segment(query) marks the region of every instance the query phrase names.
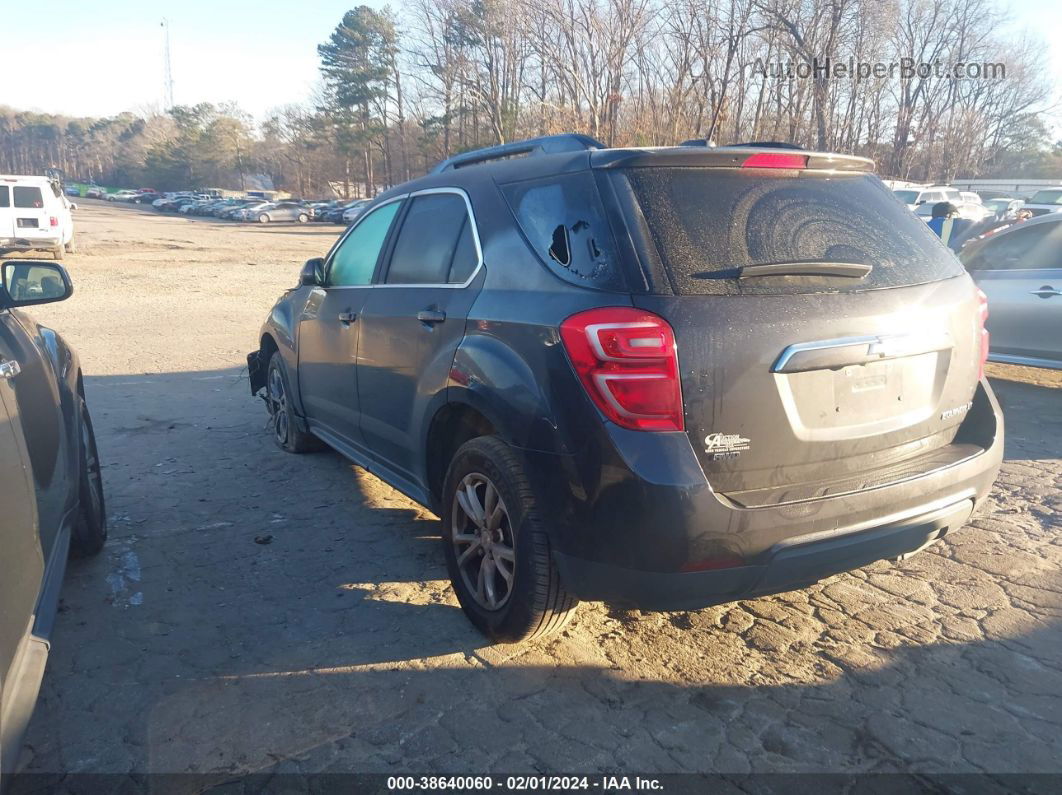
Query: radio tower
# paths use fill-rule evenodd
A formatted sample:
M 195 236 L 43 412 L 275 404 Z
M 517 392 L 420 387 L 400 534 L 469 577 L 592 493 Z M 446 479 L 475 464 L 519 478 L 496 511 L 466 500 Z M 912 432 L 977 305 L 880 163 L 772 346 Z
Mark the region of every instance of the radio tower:
M 173 82 L 171 64 L 169 27 L 168 20 L 163 18 L 161 25 L 164 31 L 164 65 L 163 88 L 164 110 L 168 111 L 174 106 L 173 92 Z

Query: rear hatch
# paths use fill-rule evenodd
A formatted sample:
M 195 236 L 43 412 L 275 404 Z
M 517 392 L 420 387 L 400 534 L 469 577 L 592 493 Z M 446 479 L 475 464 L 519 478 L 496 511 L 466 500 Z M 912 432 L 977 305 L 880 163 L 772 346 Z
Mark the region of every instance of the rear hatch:
M 979 372 L 980 330 L 976 292 L 959 262 L 915 216 L 855 158 L 843 168 L 806 168 L 807 155 L 773 154 L 757 161 L 774 167 L 702 167 L 648 163 L 613 169 L 608 178 L 626 211 L 652 294 L 635 296 L 634 303 L 667 319 L 676 333 L 687 433 L 713 488 L 741 506 L 773 505 L 838 495 L 920 474 L 980 452 L 972 445 L 955 444 L 956 433 L 973 399 Z

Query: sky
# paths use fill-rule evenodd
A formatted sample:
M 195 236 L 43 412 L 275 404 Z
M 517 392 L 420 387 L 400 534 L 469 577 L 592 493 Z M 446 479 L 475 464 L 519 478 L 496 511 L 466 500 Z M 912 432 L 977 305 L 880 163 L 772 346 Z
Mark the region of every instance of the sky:
M 105 116 L 163 106 L 163 11 L 168 18 L 175 103 L 181 104 L 235 102 L 260 120 L 270 108 L 306 101 L 319 79 L 316 45 L 325 42 L 345 11 L 361 3 L 380 9 L 387 0 L 181 0 L 165 5 L 137 0 L 48 0 L 46 15 L 37 2 L 3 2 L 3 50 L 7 67 L 0 70 L 0 105 L 77 116 Z M 1062 76 L 1062 2 L 1058 0 L 998 0 L 999 6 L 1010 8 L 1014 28 L 1031 30 L 1048 42 L 1053 74 Z M 32 68 L 11 70 L 11 64 L 32 64 Z M 399 10 L 403 0 L 391 0 L 391 8 Z

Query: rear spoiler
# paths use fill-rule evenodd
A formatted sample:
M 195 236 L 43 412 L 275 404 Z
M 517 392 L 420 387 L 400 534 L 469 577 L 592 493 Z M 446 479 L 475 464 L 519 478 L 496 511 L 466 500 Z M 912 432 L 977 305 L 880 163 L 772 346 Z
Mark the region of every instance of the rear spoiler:
M 805 158 L 802 169 L 841 172 L 873 173 L 875 163 L 870 159 L 852 155 L 796 150 L 780 149 L 776 147 L 735 147 L 678 146 L 670 147 L 635 149 L 606 149 L 590 152 L 591 166 L 595 168 L 616 168 L 662 166 L 724 168 L 740 168 L 757 155 L 778 155 L 784 150 L 789 157 Z

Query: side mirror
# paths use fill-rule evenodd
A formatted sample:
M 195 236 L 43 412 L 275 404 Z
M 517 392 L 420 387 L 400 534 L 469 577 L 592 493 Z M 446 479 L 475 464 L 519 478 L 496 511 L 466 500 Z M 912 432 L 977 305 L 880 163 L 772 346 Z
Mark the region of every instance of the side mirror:
M 3 294 L 0 298 L 5 308 L 28 306 L 62 301 L 73 295 L 73 287 L 69 276 L 64 267 L 58 264 L 35 261 L 9 261 L 3 263 L 2 274 Z
M 301 271 L 300 278 L 300 286 L 319 286 L 324 284 L 324 266 L 325 262 L 324 258 L 318 257 L 306 261 Z
M 926 200 L 922 199 L 924 200 L 920 200 L 916 201 L 916 205 L 922 205 L 926 203 Z

